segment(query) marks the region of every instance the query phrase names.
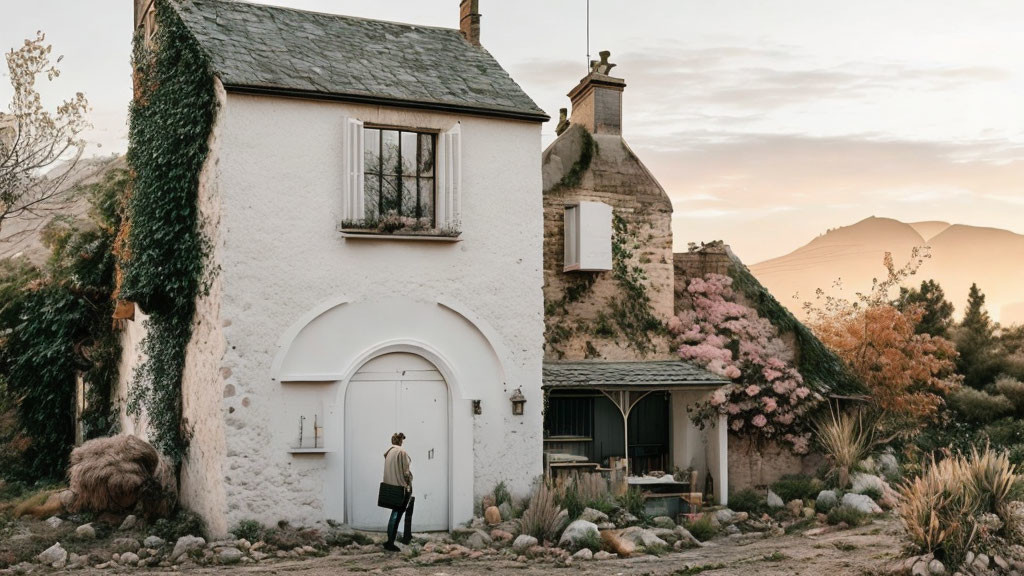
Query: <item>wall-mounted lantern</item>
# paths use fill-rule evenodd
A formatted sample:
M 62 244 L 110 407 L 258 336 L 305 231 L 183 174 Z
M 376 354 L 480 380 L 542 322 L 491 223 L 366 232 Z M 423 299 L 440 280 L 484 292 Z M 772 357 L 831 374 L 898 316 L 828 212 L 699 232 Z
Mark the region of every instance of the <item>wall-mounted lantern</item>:
M 520 416 L 524 414 L 524 406 L 526 402 L 526 398 L 522 393 L 519 387 L 513 394 L 510 399 L 512 404 L 512 411 L 513 415 Z

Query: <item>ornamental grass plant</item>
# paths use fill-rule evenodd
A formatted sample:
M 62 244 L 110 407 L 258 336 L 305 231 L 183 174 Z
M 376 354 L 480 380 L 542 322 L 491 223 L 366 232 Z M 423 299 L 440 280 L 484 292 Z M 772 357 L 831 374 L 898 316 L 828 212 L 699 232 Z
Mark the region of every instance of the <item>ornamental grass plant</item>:
M 530 498 L 529 503 L 520 520 L 521 533 L 535 537 L 540 541 L 556 542 L 562 530 L 565 516 L 561 514 L 562 510 L 556 502 L 555 491 L 543 482 L 538 482 Z
M 836 479 L 837 487 L 844 490 L 848 487 L 851 474 L 855 466 L 868 456 L 874 444 L 874 435 L 873 426 L 864 423 L 862 413 L 837 412 L 831 409 L 830 417 L 821 419 L 816 425 L 817 441 L 830 466 L 830 475 Z

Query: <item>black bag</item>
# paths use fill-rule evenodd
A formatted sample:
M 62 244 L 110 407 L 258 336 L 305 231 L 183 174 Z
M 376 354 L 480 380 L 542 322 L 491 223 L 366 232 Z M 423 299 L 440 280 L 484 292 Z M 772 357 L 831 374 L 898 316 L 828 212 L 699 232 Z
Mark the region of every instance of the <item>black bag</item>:
M 382 482 L 380 485 L 378 499 L 378 506 L 380 507 L 394 510 L 402 507 L 405 502 L 406 491 L 404 487 L 390 484 Z

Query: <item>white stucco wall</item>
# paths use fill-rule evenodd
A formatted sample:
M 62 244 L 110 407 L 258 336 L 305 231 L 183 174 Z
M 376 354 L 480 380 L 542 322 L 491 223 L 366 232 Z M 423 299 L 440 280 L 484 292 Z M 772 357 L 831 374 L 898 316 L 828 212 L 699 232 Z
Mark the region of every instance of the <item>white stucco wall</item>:
M 452 363 L 456 378 L 475 390 L 452 404 L 453 415 L 472 427 L 472 478 L 459 494 L 458 523 L 472 510 L 472 500 L 503 479 L 517 492 L 525 493 L 532 478 L 541 473 L 541 363 L 543 344 L 540 124 L 332 103 L 229 94 L 217 125 L 217 151 L 209 159 L 216 178 L 216 202 L 204 210 L 215 215 L 218 275 L 214 293 L 222 291 L 223 297 L 200 306 L 212 322 L 198 338 L 222 341 L 223 355 L 218 366 L 206 366 L 189 398 L 214 405 L 224 424 L 223 433 L 213 423 L 202 425 L 202 444 L 214 447 L 209 462 L 216 464 L 217 434 L 224 440 L 223 467 L 213 466 L 195 485 L 223 485 L 223 520 L 214 524 L 228 527 L 248 517 L 270 524 L 282 519 L 305 524 L 328 516 L 327 492 L 340 488 L 325 482 L 342 453 L 296 456 L 286 452 L 293 426 L 288 416 L 290 405 L 335 406 L 344 379 L 288 384 L 272 379 L 273 361 L 281 354 L 282 337 L 327 303 L 349 302 L 355 308 L 389 300 L 462 318 L 463 327 L 424 335 L 427 345 L 453 358 L 464 341 L 487 341 L 505 378 L 460 378 L 457 373 L 471 369 Z M 375 124 L 444 130 L 460 121 L 463 141 L 461 243 L 345 240 L 337 230 L 340 218 L 342 119 L 347 115 Z M 339 336 L 334 357 L 355 358 L 374 346 L 362 341 L 357 351 Z M 414 332 L 416 317 L 378 318 L 394 332 Z M 519 386 L 527 398 L 526 416 L 513 417 L 508 396 Z M 337 329 L 373 333 L 365 324 L 353 323 Z M 482 416 L 468 414 L 473 398 L 482 400 Z M 209 514 L 217 515 L 217 494 L 207 497 Z M 385 448 L 388 439 L 365 439 Z
M 129 392 L 134 376 L 135 369 L 142 362 L 141 343 L 146 334 L 145 321 L 147 317 L 143 311 L 136 305 L 134 319 L 121 321 L 120 330 L 121 358 L 119 365 L 117 388 L 112 393 L 112 402 L 114 407 L 118 412 L 121 433 L 134 435 L 148 441 L 148 420 L 144 411 L 139 417 L 131 416 L 127 413 Z

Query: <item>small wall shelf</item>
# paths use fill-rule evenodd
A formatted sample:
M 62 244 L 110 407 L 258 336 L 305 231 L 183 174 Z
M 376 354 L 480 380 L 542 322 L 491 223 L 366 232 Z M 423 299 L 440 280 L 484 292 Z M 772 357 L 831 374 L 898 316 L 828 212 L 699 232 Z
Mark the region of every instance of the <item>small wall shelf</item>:
M 326 454 L 331 452 L 330 450 L 320 447 L 322 448 L 289 448 L 287 453 L 294 454 Z

